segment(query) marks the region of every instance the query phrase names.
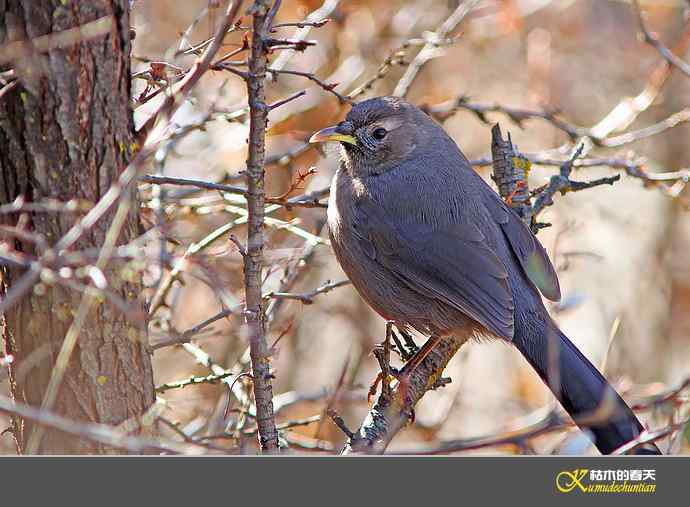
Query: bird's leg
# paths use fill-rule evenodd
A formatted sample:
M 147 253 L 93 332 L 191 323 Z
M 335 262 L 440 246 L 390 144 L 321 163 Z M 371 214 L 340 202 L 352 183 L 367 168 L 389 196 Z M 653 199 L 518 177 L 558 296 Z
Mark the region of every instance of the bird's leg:
M 433 349 L 442 339 L 441 335 L 434 334 L 425 342 L 421 349 L 418 350 L 410 360 L 406 362 L 402 369 L 395 374 L 395 378 L 400 382 L 400 389 L 404 392 L 408 387 L 410 382 L 410 378 L 415 369 L 420 365 Z
M 415 350 L 410 351 L 403 345 L 398 336 L 391 328 L 391 336 L 394 342 L 396 351 L 404 362 L 410 359 L 414 354 Z M 401 336 L 404 332 L 399 330 Z
M 370 385 L 367 395 L 367 403 L 370 404 L 373 396 L 375 396 L 378 386 L 383 380 L 383 372 L 379 371 L 375 378 Z
M 432 335 L 424 344 L 421 349 L 417 347 L 408 332 L 398 329 L 405 340 L 409 347 L 411 343 L 415 351 L 411 356 L 404 346 L 403 347 L 393 330 L 393 322 L 388 321 L 386 328 L 386 337 L 383 343 L 378 346 L 374 349 L 373 353 L 380 365 L 380 371 L 370 386 L 368 393 L 368 403 L 376 393 L 379 383 L 382 385 L 382 395 L 386 396 L 390 395 L 391 391 L 389 380 L 391 376 L 399 382 L 401 390 L 405 390 L 409 385 L 409 379 L 414 370 L 420 365 L 433 349 L 442 339 L 442 335 Z M 402 352 L 401 354 L 406 361 L 402 369 L 398 370 L 390 366 L 390 342 L 391 338 L 395 341 L 396 347 Z
M 398 329 L 404 340 L 410 354 L 412 355 L 416 354 L 419 350 L 419 348 L 414 341 L 410 333 L 403 329 Z
M 384 342 L 375 348 L 373 353 L 380 365 L 380 371 L 370 386 L 368 393 L 368 403 L 375 394 L 380 382 L 382 386 L 382 395 L 386 396 L 390 395 L 390 385 L 389 381 L 391 374 L 397 379 L 397 371 L 390 366 L 390 340 L 392 336 L 395 336 L 392 329 L 393 325 L 393 321 L 388 321 L 386 325 L 386 334 Z M 394 339 L 398 345 L 397 335 Z M 405 349 L 401 349 L 404 354 Z

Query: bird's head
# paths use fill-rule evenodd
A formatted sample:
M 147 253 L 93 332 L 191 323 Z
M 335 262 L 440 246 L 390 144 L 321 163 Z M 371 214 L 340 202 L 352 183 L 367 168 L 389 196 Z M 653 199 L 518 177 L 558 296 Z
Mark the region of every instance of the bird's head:
M 361 102 L 353 106 L 344 120 L 337 125 L 320 130 L 310 138 L 310 143 L 332 141 L 339 142 L 342 148 L 343 163 L 352 176 L 359 177 L 374 176 L 385 172 L 412 158 L 417 150 L 421 148 L 426 139 L 430 140 L 429 136 L 434 134 L 438 126 L 431 118 L 415 106 L 398 97 L 380 97 Z

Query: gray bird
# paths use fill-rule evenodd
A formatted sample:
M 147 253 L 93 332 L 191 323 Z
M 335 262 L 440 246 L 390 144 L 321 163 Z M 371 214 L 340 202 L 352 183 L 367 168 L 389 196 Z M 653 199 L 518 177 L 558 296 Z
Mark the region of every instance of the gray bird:
M 310 142 L 338 141 L 341 146 L 341 162 L 331 187 L 328 214 L 331 242 L 339 263 L 359 293 L 375 311 L 401 329 L 414 329 L 431 337 L 415 358 L 419 361 L 441 337 L 451 335 L 463 342 L 474 337 L 492 337 L 512 342 L 542 378 L 575 421 L 592 434 L 595 446 L 606 455 L 639 435 L 644 428 L 616 391 L 553 322 L 544 306 L 540 295 L 557 302 L 561 297 L 557 275 L 543 247 L 520 219 L 472 168 L 464 155 L 443 129 L 424 112 L 398 97 L 379 97 L 356 104 L 340 124 L 314 133 Z M 637 448 L 638 453 L 659 454 L 654 444 Z

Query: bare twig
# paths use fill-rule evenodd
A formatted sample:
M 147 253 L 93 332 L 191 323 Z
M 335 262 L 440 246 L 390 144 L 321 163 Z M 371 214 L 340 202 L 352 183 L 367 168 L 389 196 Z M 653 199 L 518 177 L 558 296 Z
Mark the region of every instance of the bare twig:
M 518 152 L 510 140 L 510 134 L 507 140 L 502 139 L 500 127 L 496 124 L 491 130 L 491 149 L 493 156 L 493 164 L 494 172 L 492 176 L 498 187 L 499 193 L 503 199 L 522 219 L 532 230 L 536 234 L 542 225 L 535 222 L 534 218 L 545 208 L 553 204 L 553 196 L 560 192 L 562 196 L 569 192 L 574 192 L 602 185 L 611 185 L 620 179 L 620 175 L 611 176 L 589 181 L 574 181 L 570 179 L 570 174 L 576 161 L 584 148 L 584 144 L 580 144 L 573 152 L 570 158 L 564 161 L 561 165 L 559 174 L 552 176 L 547 186 L 534 192 L 536 198 L 533 206 L 530 201 L 532 194 L 530 193 L 527 179 L 531 165 L 529 159 Z
M 370 388 L 368 395 L 373 396 L 376 391 L 376 387 L 380 379 L 381 387 L 381 399 L 390 398 L 392 390 L 390 386 L 391 376 L 390 353 L 390 344 L 393 333 L 393 327 L 394 323 L 391 321 L 386 322 L 386 330 L 385 339 L 382 345 L 374 349 L 373 353 L 376 358 L 380 368 L 380 372 L 376 379 Z
M 532 438 L 542 435 L 571 429 L 575 427 L 575 422 L 560 415 L 558 411 L 551 410 L 544 416 L 540 416 L 536 422 L 530 423 L 520 429 L 503 432 L 499 434 L 474 438 L 453 440 L 444 442 L 431 448 L 410 450 L 396 451 L 396 454 L 406 455 L 411 454 L 415 455 L 444 454 L 508 445 L 521 446 Z M 647 397 L 630 406 L 635 412 L 657 408 L 664 405 L 673 405 L 678 404 L 682 393 L 690 386 L 690 377 L 676 387 L 658 395 Z M 655 431 L 642 433 L 634 440 L 616 450 L 614 454 L 628 454 L 635 449 L 648 443 L 654 442 L 668 436 L 682 428 L 689 421 L 683 421 Z M 608 411 L 597 411 L 591 415 L 583 417 L 580 422 L 591 424 L 606 419 Z
M 481 121 L 486 124 L 491 123 L 486 114 L 491 113 L 498 113 L 506 115 L 521 128 L 526 120 L 535 119 L 541 119 L 550 123 L 556 128 L 566 133 L 572 140 L 590 135 L 589 129 L 571 124 L 559 118 L 555 111 L 543 110 L 539 111 L 505 106 L 497 103 L 490 104 L 470 102 L 470 98 L 466 95 L 461 95 L 454 99 L 431 106 L 424 107 L 427 112 L 439 121 L 444 121 L 460 110 L 470 111 Z
M 395 65 L 405 66 L 409 63 L 406 59 L 408 49 L 418 46 L 422 46 L 429 44 L 436 48 L 452 44 L 456 41 L 456 38 L 450 38 L 445 40 L 417 38 L 407 40 L 388 55 L 380 65 L 374 75 L 359 86 L 349 94 L 349 98 L 353 99 L 371 90 L 375 84 L 386 76 Z
M 559 117 L 556 112 L 545 110 L 540 111 L 509 107 L 499 104 L 470 103 L 468 96 L 462 95 L 455 99 L 424 108 L 427 112 L 439 121 L 444 121 L 460 110 L 466 110 L 472 112 L 481 121 L 486 124 L 490 123 L 487 113 L 498 113 L 506 115 L 512 121 L 522 128 L 525 120 L 536 119 L 542 119 L 568 135 L 571 141 L 586 137 L 590 139 L 594 145 L 609 148 L 619 147 L 652 136 L 657 135 L 686 122 L 690 121 L 690 110 L 684 109 L 650 126 L 618 135 L 608 137 L 608 132 L 604 132 L 597 126 L 589 128 L 572 124 Z
M 307 450 L 318 451 L 333 453 L 335 450 L 335 446 L 330 442 L 326 440 L 320 440 L 322 439 L 308 437 L 297 433 L 284 434 L 283 437 L 289 446 Z
M 170 184 L 182 186 L 190 186 L 202 189 L 211 190 L 215 190 L 244 196 L 246 199 L 249 195 L 248 189 L 236 186 L 216 183 L 203 180 L 155 175 L 150 174 L 141 176 L 140 181 L 157 185 Z M 319 202 L 319 199 L 328 195 L 328 189 L 324 189 L 318 191 L 291 198 L 279 197 L 275 198 L 265 197 L 264 202 L 271 204 L 275 204 L 286 207 L 308 207 L 306 208 L 319 207 L 323 208 L 327 206 Z
M 0 71 L 0 84 L 4 85 L 8 84 L 14 80 L 17 79 L 17 73 L 15 69 L 8 69 L 10 70 Z
M 217 29 L 214 37 L 203 54 L 180 82 L 176 84 L 159 107 L 156 110 L 146 121 L 136 134 L 141 145 L 153 127 L 157 119 L 161 116 L 171 112 L 176 102 L 186 96 L 212 64 L 212 60 L 222 44 L 225 33 L 230 30 L 234 23 L 242 2 L 238 0 L 230 0 L 227 4 L 223 20 Z
M 303 77 L 313 82 L 326 91 L 336 96 L 341 103 L 348 103 L 352 104 L 353 102 L 350 98 L 341 94 L 335 90 L 338 84 L 339 83 L 327 83 L 317 77 L 312 73 L 293 70 L 278 69 L 272 68 L 267 68 L 266 72 L 273 74 L 274 76 L 281 75 L 290 75 Z
M 192 338 L 202 332 L 206 328 L 213 323 L 229 316 L 238 310 L 234 308 L 224 310 L 196 325 L 177 336 L 171 339 L 150 345 L 150 350 L 155 350 L 174 345 L 180 345 L 184 343 L 188 343 Z
M 574 150 L 572 156 L 562 164 L 558 175 L 552 176 L 547 187 L 538 194 L 531 209 L 532 216 L 535 217 L 546 207 L 553 203 L 553 197 L 558 191 L 563 195 L 568 192 L 582 190 L 605 184 L 611 185 L 620 179 L 620 175 L 616 175 L 611 177 L 606 177 L 587 182 L 578 182 L 570 179 L 570 175 L 575 160 L 579 157 L 585 145 L 581 144 L 578 148 Z M 537 231 L 533 225 L 533 232 Z
M 308 305 L 314 303 L 314 298 L 318 295 L 327 293 L 336 288 L 348 285 L 352 282 L 348 280 L 343 280 L 336 282 L 327 282 L 319 287 L 311 291 L 302 293 L 276 292 L 271 292 L 263 296 L 268 299 L 272 298 L 277 299 L 289 299 L 296 300 Z
M 247 374 L 232 368 L 228 370 L 218 364 L 204 351 L 199 347 L 192 343 L 186 343 L 182 345 L 183 349 L 191 355 L 197 363 L 209 369 L 212 374 L 219 376 L 229 372 L 237 376 L 232 380 L 228 377 L 219 380 L 228 386 L 230 392 L 244 405 L 250 406 L 250 399 L 238 381 L 241 378 L 247 377 Z M 250 411 L 250 415 L 255 416 L 256 411 Z
M 607 147 L 618 147 L 643 139 L 660 134 L 683 123 L 690 121 L 690 109 L 683 109 L 652 125 L 639 129 L 631 131 L 615 136 L 611 136 L 600 140 L 601 145 Z
M 254 393 L 257 416 L 258 438 L 263 451 L 271 453 L 278 451 L 278 434 L 276 428 L 272 401 L 273 395 L 270 366 L 270 352 L 266 341 L 265 319 L 262 296 L 262 276 L 264 237 L 265 190 L 264 181 L 265 133 L 267 125 L 268 107 L 265 102 L 264 82 L 267 69 L 266 47 L 263 42 L 267 21 L 270 25 L 268 0 L 256 0 L 250 10 L 253 21 L 253 29 L 249 62 L 249 71 L 251 76 L 247 83 L 250 114 L 249 151 L 246 170 L 248 223 L 247 253 L 244 257 L 245 315 L 248 329 Z
M 276 425 L 277 430 L 281 431 L 293 428 L 298 427 L 309 425 L 321 421 L 321 415 L 319 414 L 313 416 L 287 421 Z M 252 428 L 249 428 L 242 431 L 243 435 L 249 436 L 253 435 L 257 433 L 257 428 L 256 427 Z
M 687 389 L 690 388 L 690 377 L 688 377 L 676 387 L 668 390 L 668 391 L 652 396 L 648 397 L 631 405 L 632 410 L 644 410 L 652 408 L 653 409 L 669 403 L 675 403 L 680 398 L 682 393 Z
M 306 90 L 301 90 L 284 99 L 282 99 L 273 103 L 268 106 L 269 110 L 272 110 L 277 108 L 303 96 L 306 94 Z
M 383 61 L 374 75 L 363 83 L 349 94 L 349 99 L 354 99 L 360 95 L 366 93 L 373 88 L 374 84 L 386 76 L 395 65 L 403 65 L 405 61 L 406 52 L 403 46 L 392 51 L 387 58 Z
M 0 395 L 0 412 L 15 414 L 25 419 L 31 420 L 41 425 L 56 429 L 68 434 L 73 435 L 117 448 L 128 450 L 135 453 L 150 450 L 157 450 L 165 452 L 182 453 L 197 453 L 202 452 L 201 447 L 194 445 L 184 445 L 174 442 L 158 438 L 152 438 L 140 436 L 130 436 L 111 427 L 102 424 L 86 423 L 69 419 L 48 410 L 34 408 L 11 400 Z
M 19 84 L 19 80 L 14 80 L 5 85 L 1 88 L 0 89 L 0 100 L 8 93 L 12 90 Z
M 535 192 L 536 199 L 534 205 L 531 204 L 531 195 L 528 185 L 528 176 L 531 165 L 530 160 L 515 149 L 510 139 L 504 140 L 501 135 L 500 127 L 497 123 L 492 129 L 493 178 L 497 185 L 501 196 L 532 230 L 536 234 L 543 225 L 536 223 L 534 219 L 544 208 L 553 204 L 553 197 L 558 191 L 563 195 L 568 192 L 582 190 L 605 184 L 612 184 L 620 179 L 619 175 L 601 178 L 586 182 L 572 181 L 570 176 L 575 162 L 582 152 L 584 145 L 580 144 L 569 159 L 561 164 L 559 174 L 551 177 L 549 184 Z
M 648 30 L 643 17 L 638 0 L 633 0 L 632 2 L 633 8 L 637 17 L 639 27 L 643 34 L 645 42 L 654 47 L 667 62 L 671 65 L 683 72 L 686 76 L 690 77 L 690 64 L 689 64 L 677 56 Z
M 40 213 L 70 213 L 87 212 L 93 207 L 93 203 L 83 199 L 72 199 L 65 202 L 50 198 L 43 199 L 39 201 L 27 202 L 24 196 L 20 195 L 11 203 L 0 205 L 0 214 L 25 212 Z
M 0 64 L 20 58 L 26 58 L 30 52 L 45 52 L 55 49 L 68 47 L 83 41 L 88 40 L 107 35 L 111 30 L 114 23 L 114 16 L 104 16 L 100 18 L 66 30 L 51 33 L 34 38 L 30 40 L 20 40 L 4 44 L 0 51 Z
M 438 47 L 433 40 L 423 46 L 423 47 L 410 64 L 396 86 L 393 95 L 403 97 L 407 95 L 412 84 L 420 71 L 426 64 L 430 60 L 438 55 Z M 464 0 L 446 20 L 441 25 L 434 33 L 434 37 L 438 40 L 446 39 L 448 35 L 465 18 L 478 2 L 478 0 Z
M 336 426 L 350 439 L 356 438 L 356 434 L 349 429 L 344 421 L 341 416 L 339 416 L 335 410 L 329 410 L 327 414 L 333 421 Z
M 323 4 L 317 9 L 311 12 L 290 38 L 294 40 L 305 40 L 313 28 L 321 26 L 315 23 L 319 23 L 333 13 L 341 0 L 324 0 Z M 295 53 L 287 51 L 280 54 L 273 62 L 271 67 L 276 70 L 284 69 Z
M 666 182 L 673 182 L 678 181 L 688 183 L 690 176 L 690 169 L 682 169 L 677 171 L 654 173 L 649 173 L 645 168 L 645 164 L 639 160 L 611 157 L 593 157 L 578 159 L 573 162 L 574 169 L 594 167 L 609 167 L 615 169 L 623 170 L 628 175 L 642 180 L 645 185 L 657 185 Z M 550 154 L 536 153 L 521 154 L 530 162 L 534 165 L 552 166 L 559 167 L 568 160 L 558 158 L 554 158 Z M 470 161 L 471 165 L 478 167 L 483 167 L 492 165 L 492 161 L 491 157 L 483 157 L 485 158 L 475 159 Z
M 635 439 L 627 443 L 614 451 L 612 454 L 617 455 L 629 454 L 634 450 L 647 444 L 656 442 L 661 439 L 671 435 L 677 431 L 682 430 L 686 425 L 690 424 L 690 419 L 687 419 L 674 424 L 671 424 L 657 431 L 643 432 Z
M 176 434 L 180 436 L 184 441 L 190 443 L 194 443 L 194 439 L 188 436 L 184 431 L 179 428 L 179 423 L 171 421 L 164 417 L 159 416 L 157 420 L 164 425 L 170 429 Z
M 307 21 L 297 22 L 290 22 L 277 24 L 273 24 L 270 31 L 273 32 L 280 28 L 291 27 L 303 28 L 306 27 L 314 27 L 319 28 L 330 22 L 330 18 L 326 18 L 321 20 L 311 22 Z
M 278 292 L 289 292 L 299 279 L 309 265 L 309 261 L 314 257 L 318 243 L 314 242 L 309 242 L 306 246 L 303 252 L 293 264 L 292 268 L 287 270 L 280 285 Z M 269 326 L 275 321 L 286 299 L 277 298 L 272 298 L 266 311 L 267 322 Z M 321 226 L 315 235 L 320 237 L 326 222 L 324 220 Z
M 409 454 L 426 455 L 447 454 L 455 452 L 474 450 L 490 447 L 505 446 L 509 445 L 518 446 L 532 438 L 545 434 L 569 429 L 573 427 L 573 423 L 565 420 L 555 412 L 551 411 L 546 416 L 535 423 L 520 429 L 496 435 L 474 438 L 460 439 L 444 442 L 432 448 L 409 451 L 397 451 L 396 454 L 403 455 Z
M 170 382 L 156 387 L 156 392 L 161 393 L 171 389 L 183 388 L 191 385 L 208 384 L 214 384 L 224 379 L 233 375 L 233 373 L 228 371 L 220 374 L 212 374 L 205 376 L 193 376 L 186 379 Z

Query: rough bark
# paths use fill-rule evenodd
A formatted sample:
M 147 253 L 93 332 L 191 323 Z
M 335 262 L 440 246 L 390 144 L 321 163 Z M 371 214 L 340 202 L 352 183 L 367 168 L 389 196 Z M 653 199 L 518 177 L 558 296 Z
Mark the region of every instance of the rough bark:
M 0 104 L 0 204 L 11 202 L 20 195 L 35 203 L 48 198 L 64 201 L 83 199 L 95 204 L 125 168 L 135 147 L 132 115 L 130 109 L 129 20 L 127 0 L 79 2 L 0 0 L 0 43 L 30 39 L 61 31 L 110 15 L 113 22 L 109 33 L 40 54 L 29 50 L 12 63 L 22 83 L 4 98 Z M 69 418 L 114 425 L 141 416 L 155 400 L 150 358 L 147 351 L 140 276 L 111 263 L 106 273 L 112 291 L 134 309 L 128 316 L 104 299 L 100 299 L 89 314 L 59 390 L 54 411 Z M 44 279 L 0 320 L 6 353 L 16 357 L 10 371 L 12 395 L 17 401 L 40 407 L 60 348 L 83 294 L 58 285 L 52 285 Z M 46 429 L 38 450 L 42 453 L 97 453 L 116 452 L 107 446 Z M 43 235 L 52 246 L 79 217 L 71 213 L 28 213 L 30 232 Z M 85 234 L 73 248 L 83 249 L 101 246 L 112 217 L 110 212 Z M 24 274 L 20 268 L 0 267 L 0 294 L 6 293 Z M 126 243 L 138 234 L 138 212 L 134 204 L 117 243 Z M 33 429 L 30 422 L 16 419 L 14 429 L 19 451 L 23 451 Z M 29 255 L 40 254 L 30 242 L 14 241 L 15 248 Z M 0 223 L 16 226 L 18 214 L 0 216 Z
M 519 154 L 513 145 L 509 133 L 507 139 L 503 139 L 499 123 L 492 128 L 492 141 L 491 145 L 493 173 L 492 178 L 497 185 L 499 194 L 523 220 L 530 227 L 532 223 L 532 207 L 530 199 L 530 191 L 528 185 L 528 180 L 530 164 L 529 160 Z

